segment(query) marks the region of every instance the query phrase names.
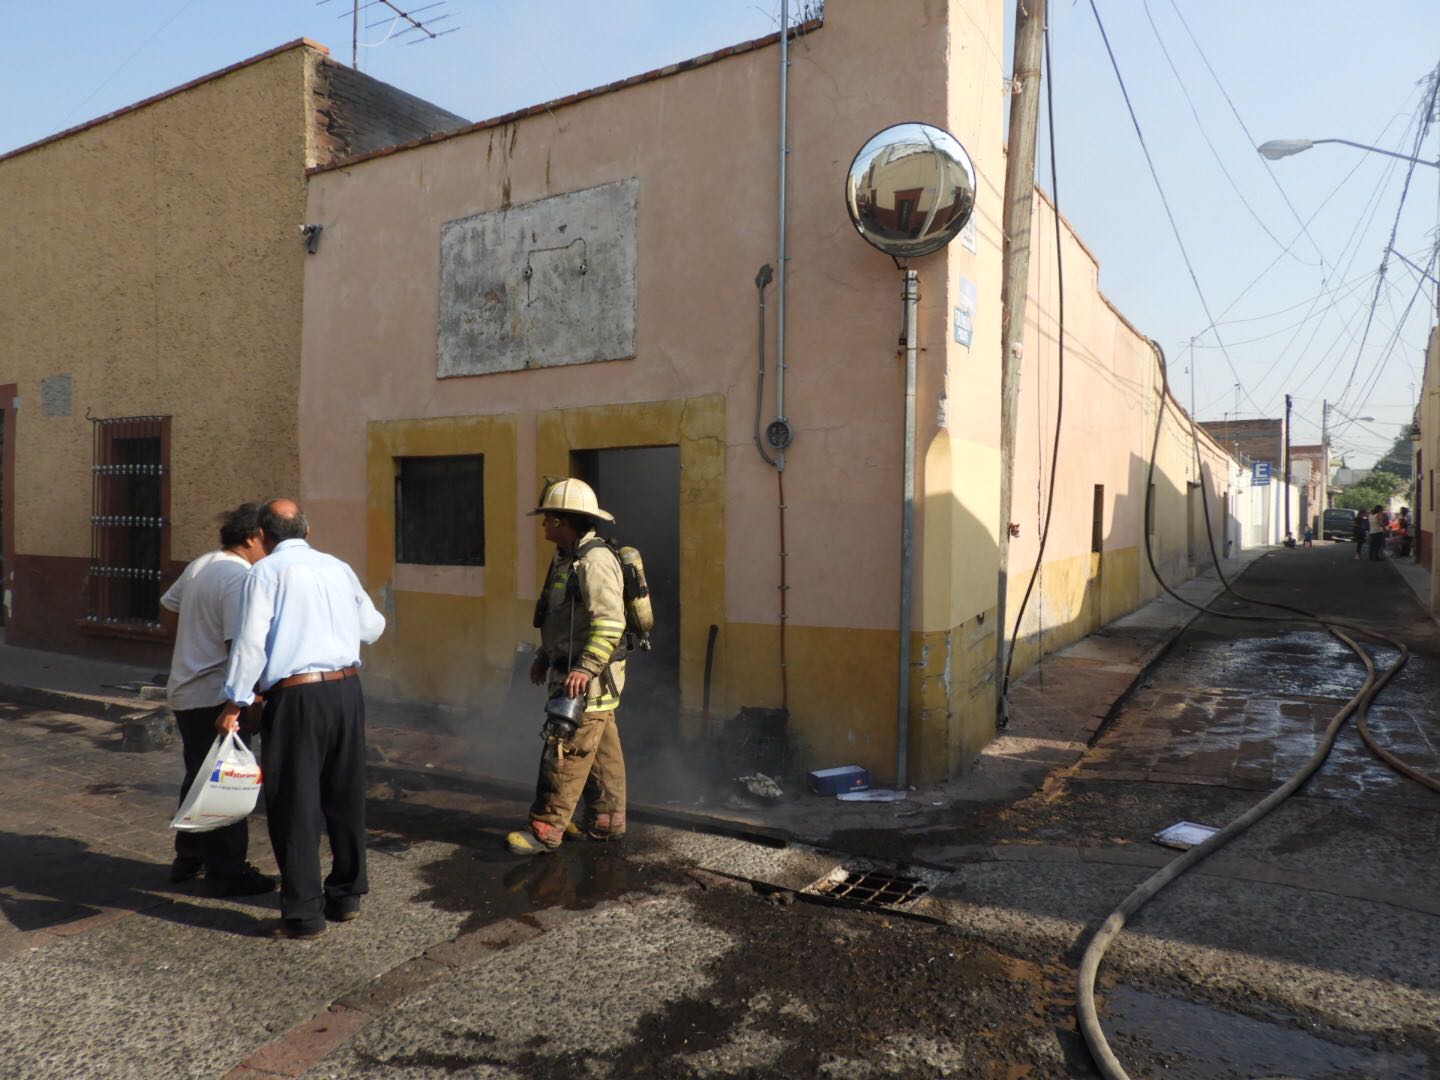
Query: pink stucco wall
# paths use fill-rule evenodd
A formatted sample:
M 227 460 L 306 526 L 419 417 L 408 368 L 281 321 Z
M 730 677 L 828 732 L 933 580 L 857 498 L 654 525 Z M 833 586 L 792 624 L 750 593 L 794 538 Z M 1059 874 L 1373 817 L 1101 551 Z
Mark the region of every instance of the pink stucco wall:
M 325 224 L 321 251 L 307 262 L 301 413 L 302 492 L 326 546 L 359 566 L 365 561 L 365 421 L 510 412 L 519 414 L 518 474 L 535 474 L 534 414 L 550 408 L 721 395 L 726 397 L 726 447 L 726 610 L 732 621 L 774 622 L 775 482 L 751 444 L 756 360 L 756 270 L 775 259 L 778 47 L 771 45 L 519 120 L 311 176 L 307 220 Z M 983 25 L 999 40 L 999 5 L 988 0 L 891 4 L 831 0 L 823 27 L 792 44 L 787 412 L 797 431 L 785 476 L 790 518 L 790 618 L 801 625 L 894 629 L 900 463 L 901 367 L 895 357 L 899 278 L 892 263 L 859 240 L 846 217 L 843 177 L 854 151 L 876 130 L 903 119 L 947 123 L 946 73 L 957 39 Z M 636 359 L 436 381 L 435 374 L 439 234 L 445 221 L 631 177 L 639 178 Z M 942 271 L 922 306 L 922 338 L 939 343 L 949 335 L 947 294 Z M 970 146 L 989 188 L 997 186 L 998 147 Z M 534 580 L 533 552 L 521 545 L 517 581 L 524 596 Z M 934 402 L 945 360 L 939 349 L 921 393 Z M 524 482 L 514 510 L 521 514 L 535 494 Z M 998 136 L 998 121 L 986 122 L 986 138 Z M 998 84 L 998 66 L 978 78 Z

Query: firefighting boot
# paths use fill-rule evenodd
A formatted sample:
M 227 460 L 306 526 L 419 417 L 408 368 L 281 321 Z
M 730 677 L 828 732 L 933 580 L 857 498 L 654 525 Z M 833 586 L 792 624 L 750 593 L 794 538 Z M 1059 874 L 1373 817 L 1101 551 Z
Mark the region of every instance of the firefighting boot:
M 564 830 L 532 819 L 528 828 L 511 832 L 506 837 L 507 848 L 513 854 L 527 856 L 551 851 L 558 847 L 564 836 Z

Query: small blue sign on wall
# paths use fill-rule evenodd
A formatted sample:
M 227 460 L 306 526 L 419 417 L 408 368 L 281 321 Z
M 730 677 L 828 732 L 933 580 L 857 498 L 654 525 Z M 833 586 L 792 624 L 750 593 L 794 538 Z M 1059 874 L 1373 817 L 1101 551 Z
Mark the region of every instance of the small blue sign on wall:
M 1271 463 L 1267 461 L 1257 461 L 1252 463 L 1252 484 L 1255 486 L 1268 486 L 1271 481 Z

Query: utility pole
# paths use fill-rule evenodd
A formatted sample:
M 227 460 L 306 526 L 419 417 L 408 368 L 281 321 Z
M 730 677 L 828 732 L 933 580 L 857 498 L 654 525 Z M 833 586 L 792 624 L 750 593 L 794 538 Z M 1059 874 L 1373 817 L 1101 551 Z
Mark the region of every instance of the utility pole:
M 1292 400 L 1291 396 L 1288 392 L 1285 396 L 1284 441 L 1283 457 L 1284 479 L 1284 511 L 1285 531 L 1287 539 L 1292 535 L 1290 513 L 1291 457 L 1290 446 L 1291 442 L 1290 431 Z
M 1006 620 L 1010 541 L 1019 528 L 1011 523 L 1019 384 L 1026 312 L 1043 37 L 1046 13 L 1046 0 L 1016 0 L 1012 86 L 1002 224 L 1003 241 L 1002 308 L 1001 450 L 995 677 L 997 726 L 1004 727 L 1008 721 L 1005 681 L 1008 645 Z
M 1323 511 L 1330 508 L 1329 495 L 1330 483 L 1330 456 L 1328 436 L 1328 414 L 1329 408 L 1328 401 L 1322 401 L 1322 450 L 1321 523 L 1322 531 L 1324 526 Z

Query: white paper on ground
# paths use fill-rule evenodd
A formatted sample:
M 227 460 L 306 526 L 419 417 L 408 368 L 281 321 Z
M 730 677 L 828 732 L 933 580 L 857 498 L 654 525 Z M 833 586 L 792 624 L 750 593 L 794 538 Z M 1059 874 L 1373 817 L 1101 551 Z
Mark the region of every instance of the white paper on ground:
M 1218 828 L 1186 821 L 1181 821 L 1154 834 L 1152 840 L 1158 844 L 1184 850 L 1202 843 L 1218 832 Z
M 858 791 L 840 793 L 836 796 L 837 800 L 851 802 L 871 802 L 884 803 L 901 801 L 907 797 L 906 793 L 890 789 L 867 789 Z

